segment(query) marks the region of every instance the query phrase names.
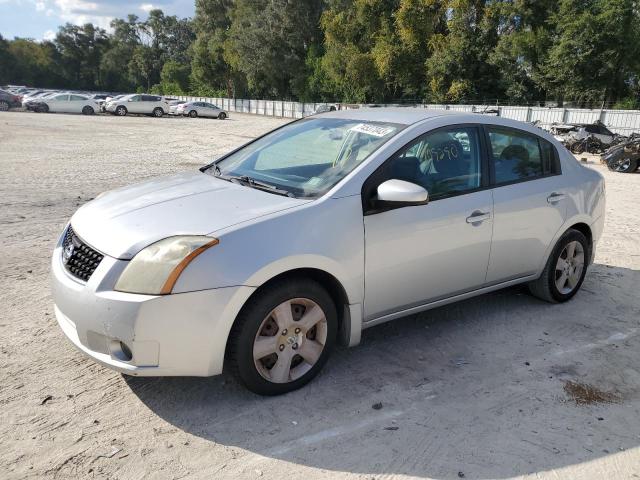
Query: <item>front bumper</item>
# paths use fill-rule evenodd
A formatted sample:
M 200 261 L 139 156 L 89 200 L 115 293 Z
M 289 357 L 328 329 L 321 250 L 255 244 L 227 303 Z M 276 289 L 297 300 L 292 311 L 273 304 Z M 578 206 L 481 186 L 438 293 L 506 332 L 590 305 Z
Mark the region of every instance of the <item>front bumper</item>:
M 59 244 L 54 251 L 52 262 L 52 287 L 56 318 L 62 330 L 74 346 L 100 364 L 126 374 L 144 376 L 211 376 L 222 372 L 227 336 L 241 307 L 255 289 L 251 287 L 239 286 L 160 296 L 129 294 L 115 291 L 111 288 L 128 262 L 105 256 L 87 283 L 77 279 L 67 272 L 62 262 L 61 249 Z

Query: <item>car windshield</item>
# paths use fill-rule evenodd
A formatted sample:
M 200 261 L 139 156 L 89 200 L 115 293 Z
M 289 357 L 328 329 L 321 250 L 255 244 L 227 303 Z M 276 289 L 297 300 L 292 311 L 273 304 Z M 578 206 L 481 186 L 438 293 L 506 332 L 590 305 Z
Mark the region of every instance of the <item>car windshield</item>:
M 366 122 L 349 119 L 323 118 L 309 118 L 289 124 L 262 137 L 211 165 L 205 172 L 230 180 L 238 179 L 252 187 L 251 180 L 274 187 L 274 193 L 287 193 L 291 196 L 303 198 L 314 198 L 323 195 L 381 146 L 402 129 L 405 125 L 377 122 Z

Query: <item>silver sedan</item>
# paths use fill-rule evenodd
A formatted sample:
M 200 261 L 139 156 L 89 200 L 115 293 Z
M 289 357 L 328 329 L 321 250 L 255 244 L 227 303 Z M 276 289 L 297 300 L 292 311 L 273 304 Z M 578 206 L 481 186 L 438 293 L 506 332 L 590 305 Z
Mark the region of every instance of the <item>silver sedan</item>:
M 230 368 L 251 391 L 268 395 L 284 393 L 305 385 L 321 370 L 336 343 L 358 345 L 362 330 L 394 319 L 517 284 L 526 284 L 534 296 L 552 303 L 567 302 L 579 291 L 604 226 L 605 190 L 602 175 L 582 165 L 549 134 L 531 125 L 497 117 L 420 109 L 361 109 L 326 113 L 299 120 L 272 131 L 198 170 L 107 192 L 80 208 L 65 228 L 52 255 L 54 309 L 61 329 L 78 349 L 104 366 L 132 375 L 211 376 Z
M 228 116 L 227 112 L 215 105 L 207 102 L 187 102 L 176 106 L 175 111 L 177 115 L 181 115 L 188 116 L 192 118 L 201 117 L 216 118 L 222 120 L 226 119 Z

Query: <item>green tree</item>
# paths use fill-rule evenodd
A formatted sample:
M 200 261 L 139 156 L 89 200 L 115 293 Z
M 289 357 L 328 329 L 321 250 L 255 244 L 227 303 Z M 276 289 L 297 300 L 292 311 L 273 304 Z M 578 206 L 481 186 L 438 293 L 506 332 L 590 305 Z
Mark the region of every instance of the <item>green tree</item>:
M 225 95 L 232 97 L 236 92 L 243 94 L 243 80 L 241 74 L 234 71 L 224 59 L 224 46 L 231 23 L 232 0 L 196 0 L 196 14 L 194 20 L 194 28 L 196 32 L 196 38 L 191 47 L 191 90 L 198 95 L 209 96 Z
M 541 83 L 558 98 L 576 99 L 583 102 L 588 101 L 615 100 L 628 94 L 630 80 L 638 74 L 640 50 L 640 16 L 637 1 L 633 0 L 559 0 L 559 10 L 551 16 L 550 21 L 554 29 L 552 46 L 548 58 L 542 66 Z
M 488 62 L 488 57 L 498 41 L 499 16 L 496 12 L 500 2 L 489 2 L 485 0 L 449 0 L 444 3 L 442 13 L 446 19 L 446 32 L 434 34 L 430 42 L 430 56 L 426 63 L 426 73 L 429 86 L 429 98 L 436 101 L 465 102 L 481 99 L 497 98 L 502 95 L 497 81 L 500 72 L 496 67 Z
M 509 101 L 517 103 L 526 103 L 545 98 L 546 94 L 544 87 L 539 81 L 541 74 L 541 66 L 547 60 L 548 52 L 552 45 L 552 35 L 548 28 L 548 17 L 557 10 L 558 0 L 516 0 L 512 2 L 502 2 L 494 7 L 494 14 L 499 16 L 498 26 L 499 32 L 498 42 L 494 49 L 489 55 L 488 62 L 496 67 L 500 74 L 497 79 L 499 89 Z
M 80 89 L 97 89 L 101 83 L 99 78 L 100 62 L 103 52 L 107 49 L 109 41 L 106 32 L 90 23 L 80 26 L 68 24 L 60 27 L 55 39 L 56 48 L 60 56 L 60 66 L 63 74 L 69 83 Z
M 308 73 L 306 62 L 309 49 L 320 42 L 321 35 L 318 22 L 322 11 L 322 0 L 310 0 L 303 2 L 296 2 L 285 0 L 237 0 L 231 14 L 232 21 L 224 47 L 224 59 L 234 70 L 240 72 L 245 76 L 252 95 L 273 98 L 287 98 L 298 94 L 304 90 Z
M 163 66 L 161 73 L 160 90 L 162 94 L 179 95 L 185 94 L 188 90 L 189 86 L 190 67 L 188 64 L 180 63 L 174 60 L 168 60 Z

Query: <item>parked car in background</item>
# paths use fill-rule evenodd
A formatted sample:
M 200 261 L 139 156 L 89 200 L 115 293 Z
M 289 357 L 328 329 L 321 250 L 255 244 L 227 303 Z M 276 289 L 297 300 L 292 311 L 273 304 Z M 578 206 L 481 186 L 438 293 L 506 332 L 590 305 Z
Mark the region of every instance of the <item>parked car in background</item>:
M 103 112 L 104 110 L 104 105 L 106 104 L 106 100 L 109 95 L 105 94 L 93 94 L 89 96 L 97 103 L 99 107 L 98 111 Z
M 207 102 L 186 102 L 176 107 L 176 114 L 181 115 L 188 116 L 192 118 L 201 117 L 216 118 L 222 120 L 226 119 L 228 116 L 227 112 L 215 105 Z
M 99 111 L 99 105 L 91 98 L 85 95 L 69 93 L 58 93 L 45 98 L 37 99 L 33 102 L 33 110 L 37 112 L 44 113 L 50 112 L 53 113 L 81 113 L 85 115 L 92 115 Z
M 141 114 L 152 115 L 156 117 L 160 117 L 169 112 L 169 104 L 160 96 L 144 94 L 129 94 L 117 99 L 113 99 L 106 104 L 106 111 L 119 116 L 125 116 L 130 113 L 133 114 Z
M 22 100 L 20 96 L 9 92 L 4 90 L 0 90 L 0 111 L 7 111 L 12 108 L 16 108 L 21 106 L 21 100 Z
M 634 133 L 623 142 L 610 148 L 601 155 L 601 162 L 606 164 L 610 170 L 623 173 L 632 173 L 636 171 L 640 165 L 640 134 Z
M 568 301 L 580 290 L 605 221 L 605 193 L 603 175 L 582 165 L 550 135 L 529 124 L 497 117 L 421 109 L 377 109 L 335 111 L 292 122 L 264 135 L 200 169 L 104 193 L 78 209 L 63 232 L 52 255 L 52 284 L 55 315 L 62 331 L 79 350 L 101 364 L 127 374 L 143 376 L 211 376 L 229 367 L 251 391 L 270 396 L 302 387 L 319 372 L 337 341 L 356 346 L 364 328 L 516 284 L 527 284 L 534 295 L 552 303 Z M 505 341 L 497 330 L 496 341 Z
M 122 98 L 126 96 L 126 94 L 119 94 L 121 95 L 107 96 L 105 100 L 105 101 L 101 106 L 101 111 L 103 112 L 107 112 L 107 105 L 111 102 L 117 101 Z
M 337 110 L 336 105 L 332 104 L 319 104 L 315 109 L 313 113 L 314 115 L 317 114 L 329 112 Z
M 178 115 L 177 110 L 178 106 L 179 106 L 187 102 L 183 100 L 171 100 L 169 101 L 168 102 L 169 106 L 169 110 L 168 114 L 171 115 Z
M 23 96 L 22 103 L 23 107 L 29 110 L 28 105 L 41 99 L 49 97 L 62 92 L 52 91 L 46 91 L 33 94 Z
M 46 92 L 42 94 L 37 95 L 31 98 L 26 101 L 23 101 L 23 108 L 29 111 L 36 111 L 37 106 L 42 104 L 45 100 L 51 97 L 64 93 L 68 93 L 69 92 L 52 91 L 50 92 Z

